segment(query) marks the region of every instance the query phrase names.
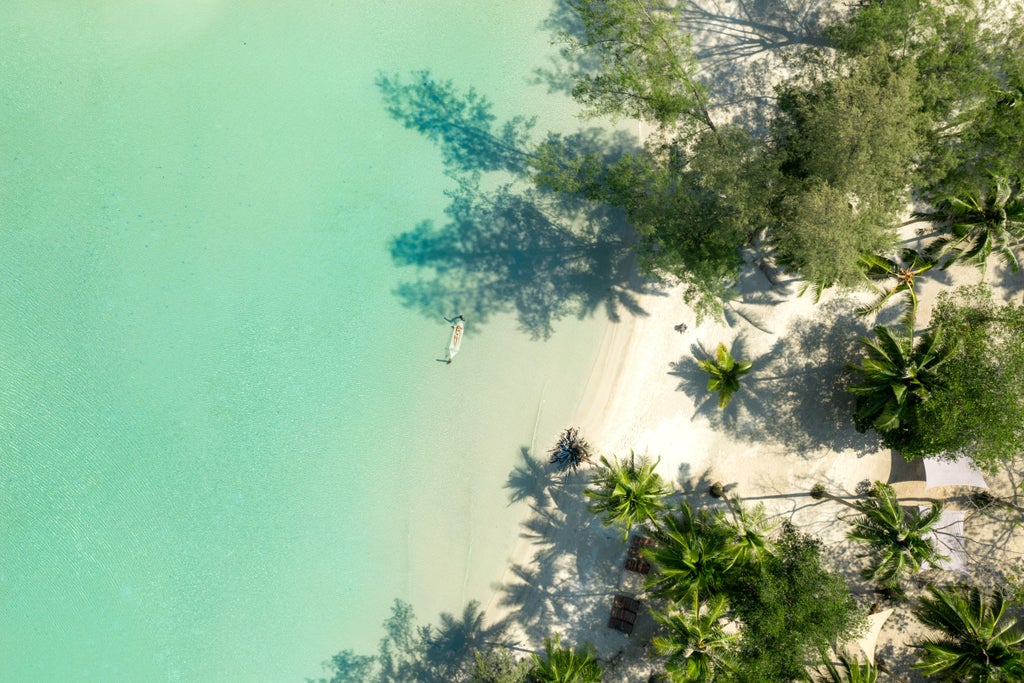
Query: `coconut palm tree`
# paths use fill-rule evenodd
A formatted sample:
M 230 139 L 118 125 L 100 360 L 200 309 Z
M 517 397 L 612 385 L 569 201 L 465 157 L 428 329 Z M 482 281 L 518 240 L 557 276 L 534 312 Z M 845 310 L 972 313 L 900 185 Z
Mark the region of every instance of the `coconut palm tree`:
M 651 462 L 647 457 L 641 457 L 638 463 L 635 453 L 631 452 L 629 460 L 621 460 L 613 457 L 612 463 L 601 455 L 599 469 L 593 480 L 594 487 L 586 490 L 583 494 L 592 501 L 589 508 L 593 513 L 602 515 L 604 525 L 618 524 L 624 528 L 623 541 L 627 540 L 633 526 L 649 521 L 656 524 L 657 515 L 665 508 L 663 498 L 670 492 L 664 481 L 655 470 L 661 459 Z
M 923 218 L 947 224 L 950 234 L 938 239 L 930 245 L 928 251 L 936 257 L 951 257 L 941 266 L 945 268 L 957 261 L 975 265 L 984 272 L 988 258 L 993 253 L 998 254 L 1006 265 L 1015 273 L 1019 271 L 1019 262 L 1013 250 L 1024 241 L 1024 189 L 1019 178 L 1014 180 L 999 176 L 993 176 L 993 187 L 967 192 L 960 196 L 945 196 L 938 201 L 935 211 L 913 214 L 917 218 Z
M 845 499 L 830 493 L 824 485 L 820 484 L 815 484 L 808 493 L 814 500 L 823 500 L 827 499 L 845 506 L 851 509 L 860 512 L 859 508 L 854 504 Z
M 715 359 L 698 359 L 698 366 L 710 375 L 707 386 L 708 391 L 714 391 L 718 393 L 719 399 L 718 404 L 719 408 L 725 408 L 729 403 L 732 397 L 740 389 L 739 378 L 751 371 L 752 363 L 748 361 L 736 361 L 723 343 L 719 343 L 716 350 Z
M 560 636 L 556 634 L 553 638 L 545 638 L 545 654 L 543 658 L 533 652 L 531 656 L 534 663 L 529 675 L 530 683 L 599 683 L 604 670 L 595 658 L 593 649 L 587 646 L 579 650 L 560 647 Z
M 554 447 L 549 450 L 551 464 L 554 464 L 559 471 L 567 475 L 571 472 L 575 473 L 582 464 L 590 461 L 591 453 L 589 445 L 579 434 L 578 428 L 570 427 L 563 431 Z
M 874 330 L 877 340 L 862 337 L 858 340 L 867 353 L 860 366 L 850 366 L 863 375 L 863 382 L 847 389 L 857 395 L 855 418 L 858 429 L 862 431 L 870 427 L 881 433 L 895 431 L 904 425 L 908 409 L 917 403 L 926 401 L 940 381 L 940 375 L 935 371 L 952 355 L 953 345 L 945 344 L 941 328 L 925 333 L 915 342 L 912 336 L 904 336 L 878 325 Z
M 642 551 L 655 568 L 644 587 L 672 602 L 683 602 L 692 604 L 694 612 L 698 611 L 700 600 L 714 595 L 720 592 L 729 571 L 737 561 L 732 532 L 724 525 L 716 522 L 705 509 L 695 514 L 688 504 L 682 503 L 679 514 L 667 515 L 661 526 L 651 533 L 656 544 Z
M 909 329 L 913 328 L 918 303 L 915 286 L 916 278 L 934 267 L 935 261 L 927 255 L 912 249 L 903 249 L 900 262 L 878 255 L 868 255 L 861 258 L 861 264 L 868 278 L 874 280 L 888 280 L 895 279 L 895 284 L 888 288 L 879 290 L 878 296 L 871 302 L 854 310 L 859 315 L 869 315 L 877 312 L 890 300 L 896 298 L 905 298 L 906 308 L 900 321 Z
M 657 654 L 669 656 L 665 667 L 673 683 L 698 683 L 715 680 L 718 675 L 734 671 L 733 646 L 739 634 L 726 634 L 721 621 L 728 608 L 725 596 L 716 596 L 707 602 L 699 613 L 685 612 L 676 612 L 669 614 L 653 612 L 654 618 L 666 628 L 666 634 L 654 638 L 652 642 Z
M 846 536 L 850 539 L 868 544 L 870 564 L 860 573 L 865 580 L 874 581 L 898 594 L 902 593 L 902 581 L 908 575 L 918 572 L 925 563 L 936 565 L 947 558 L 937 552 L 933 538 L 929 538 L 943 510 L 942 501 L 935 501 L 927 512 L 923 513 L 915 506 L 905 510 L 900 504 L 893 487 L 881 482 L 876 482 L 869 497 L 854 504 L 862 514 L 849 520 L 853 527 Z
M 927 639 L 913 645 L 923 651 L 918 662 L 911 666 L 930 676 L 941 675 L 948 680 L 994 683 L 1024 680 L 1024 633 L 1014 629 L 1015 619 L 1004 620 L 1005 600 L 1001 594 L 985 595 L 976 587 L 958 586 L 944 589 L 928 586 L 929 596 L 923 597 L 913 612 L 919 621 L 940 633 L 940 637 Z
M 876 683 L 879 671 L 878 667 L 872 663 L 868 662 L 861 663 L 858 659 L 843 648 L 837 653 L 838 665 L 827 655 L 822 656 L 822 669 L 816 670 L 814 680 L 818 683 Z
M 772 550 L 767 536 L 777 525 L 769 520 L 764 511 L 764 505 L 759 503 L 753 507 L 744 506 L 741 498 L 724 496 L 724 499 L 728 506 L 731 518 L 726 518 L 723 514 L 718 518 L 719 522 L 727 527 L 733 533 L 733 544 L 732 551 L 738 564 L 761 565 L 765 558 L 771 554 Z

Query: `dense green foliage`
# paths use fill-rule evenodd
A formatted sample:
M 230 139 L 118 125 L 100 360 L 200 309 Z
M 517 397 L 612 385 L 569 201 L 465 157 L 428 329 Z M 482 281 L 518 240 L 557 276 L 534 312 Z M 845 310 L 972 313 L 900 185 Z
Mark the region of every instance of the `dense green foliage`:
M 980 285 L 940 294 L 932 315 L 932 325 L 944 329 L 948 358 L 939 370 L 940 384 L 933 389 L 930 400 L 917 406 L 907 429 L 893 442 L 907 458 L 941 454 L 966 454 L 984 469 L 992 469 L 1024 452 L 1024 343 L 1024 307 L 1011 303 L 1001 306 L 992 301 L 991 292 L 986 286 Z
M 653 121 L 663 126 L 674 126 L 684 117 L 690 117 L 713 129 L 707 109 L 707 91 L 696 79 L 697 64 L 689 49 L 689 37 L 676 28 L 673 14 L 678 11 L 678 4 L 662 0 L 567 0 L 567 4 L 578 14 L 582 30 L 579 36 L 566 32 L 561 36 L 568 57 L 581 52 L 591 68 L 577 75 L 571 94 L 594 115 L 626 116 Z
M 545 655 L 531 654 L 534 664 L 529 675 L 530 683 L 599 683 L 604 668 L 595 659 L 593 649 L 588 646 L 578 650 L 561 646 L 560 639 L 557 635 L 553 638 L 545 638 Z
M 937 221 L 950 232 L 929 244 L 929 251 L 938 257 L 946 259 L 944 267 L 958 261 L 974 265 L 985 271 L 989 257 L 995 253 L 1012 272 L 1019 272 L 1019 263 L 1015 251 L 1024 241 L 1024 188 L 1020 180 L 993 176 L 983 189 L 965 190 L 961 196 L 946 196 L 939 198 L 933 211 L 919 212 L 914 216 Z
M 622 210 L 639 237 L 637 252 L 641 268 L 647 273 L 681 282 L 686 286 L 686 301 L 700 314 L 720 315 L 722 301 L 738 278 L 742 263 L 741 248 L 752 241 L 768 220 L 770 196 L 777 175 L 776 162 L 754 138 L 737 126 L 723 126 L 715 133 L 706 131 L 687 137 L 686 144 L 626 153 L 611 161 L 596 152 L 584 153 L 557 136 L 540 145 L 530 160 L 538 185 L 547 189 L 575 194 Z
M 823 567 L 824 553 L 821 541 L 799 531 L 791 524 L 785 522 L 776 540 L 774 553 L 768 557 L 762 568 L 749 568 L 733 586 L 728 595 L 736 616 L 743 625 L 739 646 L 739 680 L 752 682 L 798 680 L 806 676 L 806 667 L 817 658 L 817 653 L 829 647 L 831 643 L 846 641 L 863 627 L 865 615 L 850 594 L 841 575 L 829 571 Z
M 863 3 L 826 33 L 838 51 L 804 50 L 793 77 L 778 87 L 777 112 L 769 112 L 770 131 L 758 136 L 712 125 L 708 109 L 714 98 L 694 79 L 695 67 L 687 39 L 672 21 L 681 4 L 631 0 L 604 2 L 578 0 L 569 4 L 580 20 L 579 34 L 562 36 L 572 53 L 589 57 L 577 63 L 574 94 L 591 112 L 649 119 L 671 129 L 644 150 L 611 160 L 550 143 L 536 155 L 537 180 L 541 185 L 621 208 L 641 237 L 640 259 L 647 271 L 685 283 L 688 301 L 701 314 L 718 314 L 737 279 L 740 248 L 758 245 L 759 235 L 781 263 L 818 287 L 864 287 L 863 258 L 891 251 L 901 215 L 913 191 L 939 204 L 953 197 L 969 197 L 992 173 L 1013 178 L 1024 166 L 1024 51 L 1020 18 L 1009 19 L 1004 26 L 984 28 L 978 6 L 970 0 L 951 3 L 920 0 Z
M 901 262 L 874 254 L 862 258 L 864 271 L 868 278 L 875 281 L 888 281 L 892 284 L 886 289 L 881 289 L 874 300 L 857 309 L 858 315 L 868 315 L 878 312 L 893 298 L 903 298 L 905 303 L 904 313 L 901 320 L 906 328 L 912 330 L 915 323 L 918 304 L 916 285 L 918 277 L 935 266 L 934 261 L 926 255 L 911 249 L 904 249 L 901 253 Z
M 665 667 L 673 683 L 694 683 L 715 680 L 716 676 L 725 675 L 735 671 L 734 644 L 738 635 L 725 632 L 722 621 L 728 610 L 728 602 L 724 596 L 720 595 L 709 600 L 704 607 L 697 612 L 680 611 L 669 613 L 655 613 L 655 618 L 664 628 L 664 635 L 655 637 L 652 643 L 657 653 L 668 657 Z
M 723 593 L 736 563 L 734 534 L 721 515 L 702 509 L 696 512 L 684 502 L 677 514 L 667 515 L 652 535 L 657 543 L 647 552 L 654 569 L 646 584 L 647 589 L 669 602 L 682 604 L 691 607 L 714 595 Z
M 980 683 L 1008 683 L 1024 680 L 1024 633 L 1014 629 L 1015 620 L 1005 618 L 1006 602 L 1000 592 L 988 597 L 975 587 L 960 586 L 942 589 L 929 586 L 928 596 L 922 598 L 914 611 L 915 616 L 925 625 L 939 632 L 940 637 L 927 639 L 915 645 L 922 650 L 920 661 L 913 666 L 928 675 L 940 675 L 947 680 L 969 681 Z
M 935 501 L 925 513 L 916 506 L 903 509 L 891 485 L 876 481 L 867 500 L 859 501 L 854 505 L 862 514 L 850 520 L 852 528 L 846 537 L 868 545 L 870 564 L 862 572 L 862 577 L 886 588 L 893 594 L 902 594 L 904 580 L 922 569 L 926 563 L 937 566 L 940 560 L 945 558 L 936 550 L 934 538 L 930 537 L 942 513 L 943 503 Z
M 592 486 L 585 491 L 585 495 L 591 502 L 589 508 L 595 514 L 601 515 L 604 524 L 615 524 L 623 527 L 623 541 L 627 540 L 633 526 L 647 522 L 655 522 L 657 516 L 664 508 L 663 498 L 669 491 L 664 481 L 655 470 L 660 459 L 652 462 L 646 457 L 641 457 L 638 462 L 635 453 L 631 453 L 628 461 L 615 458 L 610 462 L 605 456 L 601 456 L 599 468 L 592 481 Z
M 678 514 L 668 515 L 654 534 L 655 546 L 646 552 L 655 568 L 646 585 L 655 595 L 667 601 L 669 609 L 655 612 L 655 618 L 667 628 L 656 642 L 657 649 L 671 657 L 669 672 L 678 681 L 711 681 L 727 672 L 738 681 L 783 681 L 801 678 L 820 650 L 855 633 L 863 622 L 863 615 L 850 595 L 841 575 L 826 570 L 821 542 L 801 532 L 786 522 L 770 543 L 758 532 L 766 527 L 758 514 L 734 503 L 733 520 L 724 511 L 694 510 L 684 503 Z M 739 624 L 739 638 L 729 638 L 723 630 L 725 619 Z M 699 654 L 692 663 L 681 656 L 685 651 Z
M 861 377 L 861 382 L 848 388 L 856 395 L 855 420 L 858 429 L 863 431 L 870 427 L 881 434 L 887 445 L 894 447 L 910 437 L 916 425 L 914 420 L 915 410 L 930 399 L 942 380 L 939 369 L 948 359 L 952 351 L 950 344 L 944 344 L 940 328 L 917 339 L 878 325 L 875 329 L 876 340 L 864 337 L 859 340 L 866 353 L 861 365 L 853 368 Z

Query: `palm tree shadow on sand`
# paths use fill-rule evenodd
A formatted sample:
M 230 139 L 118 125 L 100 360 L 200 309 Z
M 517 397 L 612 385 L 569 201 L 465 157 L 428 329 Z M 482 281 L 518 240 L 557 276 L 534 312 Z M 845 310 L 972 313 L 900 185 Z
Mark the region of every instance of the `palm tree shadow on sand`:
M 751 443 L 772 442 L 783 445 L 791 452 L 807 457 L 822 449 L 868 454 L 877 451 L 877 437 L 858 433 L 853 426 L 853 397 L 844 390 L 851 380 L 845 365 L 861 356 L 857 338 L 868 332 L 864 320 L 855 316 L 847 303 L 838 300 L 818 306 L 813 317 L 798 319 L 782 334 L 768 353 L 753 358 L 753 371 L 742 379 L 743 384 L 725 410 L 718 409 L 715 396 L 706 391 L 707 375 L 698 366 L 692 355 L 708 353 L 697 346 L 690 355 L 671 365 L 670 374 L 679 377 L 678 389 L 697 400 L 697 414 L 705 418 L 715 427 Z M 733 351 L 738 359 L 745 351 L 741 343 Z
M 534 548 L 532 555 L 526 562 L 513 564 L 510 569 L 511 578 L 498 586 L 500 605 L 510 613 L 517 629 L 534 643 L 551 634 L 552 625 L 563 624 L 569 630 L 584 629 L 607 620 L 611 596 L 618 588 L 617 579 L 622 569 L 618 550 L 625 551 L 619 530 L 604 527 L 583 501 L 583 491 L 589 478 L 583 472 L 555 481 L 549 489 L 551 505 L 544 509 L 533 508 L 522 526 L 521 536 L 530 541 Z M 562 574 L 568 569 L 578 580 L 566 583 Z
M 414 267 L 417 277 L 399 284 L 394 293 L 405 305 L 433 318 L 456 310 L 481 323 L 502 312 L 514 314 L 521 328 L 537 339 L 552 335 L 556 321 L 568 317 L 584 318 L 602 311 L 614 322 L 623 313 L 645 315 L 638 296 L 657 292 L 657 288 L 638 274 L 633 249 L 638 237 L 619 212 L 569 194 L 537 189 L 530 180 L 529 158 L 531 122 L 521 117 L 497 125 L 488 101 L 472 89 L 462 91 L 424 71 L 405 78 L 379 76 L 377 84 L 391 117 L 436 143 L 454 187 L 448 191 L 449 201 L 443 226 L 426 220 L 391 239 L 388 247 L 394 264 Z M 573 150 L 613 158 L 634 147 L 636 142 L 622 132 L 609 132 L 594 128 L 565 136 L 552 136 Z

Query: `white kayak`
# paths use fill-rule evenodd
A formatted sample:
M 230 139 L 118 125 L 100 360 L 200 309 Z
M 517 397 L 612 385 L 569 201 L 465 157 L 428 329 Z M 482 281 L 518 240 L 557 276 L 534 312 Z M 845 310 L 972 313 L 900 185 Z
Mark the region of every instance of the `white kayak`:
M 452 326 L 452 333 L 448 350 L 448 355 L 446 359 L 447 363 L 451 363 L 453 359 L 460 349 L 465 325 L 464 317 L 459 316 Z

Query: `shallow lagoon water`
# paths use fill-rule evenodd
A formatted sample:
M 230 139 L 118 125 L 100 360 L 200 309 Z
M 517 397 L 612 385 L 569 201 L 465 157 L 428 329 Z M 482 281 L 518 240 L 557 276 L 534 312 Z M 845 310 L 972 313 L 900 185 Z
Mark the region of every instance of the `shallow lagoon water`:
M 8 1 L 0 24 L 0 125 L 0 680 L 286 681 L 320 674 L 319 663 L 346 646 L 372 654 L 393 598 L 409 601 L 425 622 L 472 599 L 488 602 L 516 539 L 523 507 L 510 504 L 506 480 L 525 448 L 540 454 L 574 412 L 607 319 L 601 313 L 559 322 L 547 341 L 525 333 L 511 313 L 468 322 L 462 352 L 451 366 L 439 362 L 450 334 L 442 303 L 408 307 L 394 291 L 418 274 L 393 262 L 388 240 L 425 220 L 444 221 L 445 190 L 452 187 L 433 144 L 388 117 L 373 81 L 376 73 L 426 69 L 491 98 L 497 116 L 537 115 L 539 130 L 575 128 L 572 103 L 529 80 L 554 52 L 542 23 L 552 7 L 548 2 L 476 3 L 454 1 L 269 3 L 193 0 Z

